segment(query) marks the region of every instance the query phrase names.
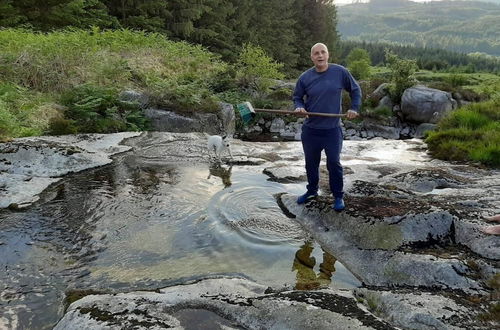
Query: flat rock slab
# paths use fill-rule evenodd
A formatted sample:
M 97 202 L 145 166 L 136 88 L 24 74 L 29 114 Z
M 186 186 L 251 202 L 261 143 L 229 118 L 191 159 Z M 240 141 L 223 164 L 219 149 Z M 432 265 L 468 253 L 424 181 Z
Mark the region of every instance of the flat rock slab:
M 130 150 L 129 146 L 119 145 L 124 139 L 140 135 L 137 131 L 112 134 L 85 134 L 65 136 L 52 136 L 16 139 L 12 142 L 0 144 L 0 208 L 12 207 L 17 208 L 27 206 L 38 200 L 38 195 L 51 184 L 58 181 L 64 175 L 112 163 L 111 155 Z
M 246 279 L 238 278 L 211 278 L 188 284 L 174 286 L 161 289 L 156 292 L 135 292 L 112 295 L 107 294 L 87 296 L 71 304 L 66 314 L 54 328 L 56 330 L 89 329 L 161 329 L 165 328 L 182 329 L 288 329 L 292 330 L 351 329 L 396 329 L 367 312 L 363 305 L 358 303 L 351 293 L 327 289 L 316 291 L 301 291 L 267 292 L 266 287 Z
M 454 258 L 444 259 L 429 255 L 408 253 L 396 250 L 407 242 L 412 227 L 422 230 L 421 239 L 435 234 L 435 230 L 443 234 L 449 230 L 450 218 L 444 213 L 431 214 L 429 218 L 402 214 L 399 223 L 391 224 L 392 221 L 366 221 L 361 217 L 355 217 L 346 212 L 337 213 L 330 208 L 317 205 L 322 203 L 322 199 L 301 205 L 296 204 L 296 196 L 284 194 L 279 197 L 279 202 L 286 213 L 300 223 L 321 245 L 324 249 L 333 255 L 361 281 L 366 285 L 379 286 L 415 286 L 472 291 L 480 290 L 481 286 L 473 279 L 465 276 L 469 273 L 473 273 L 463 261 Z

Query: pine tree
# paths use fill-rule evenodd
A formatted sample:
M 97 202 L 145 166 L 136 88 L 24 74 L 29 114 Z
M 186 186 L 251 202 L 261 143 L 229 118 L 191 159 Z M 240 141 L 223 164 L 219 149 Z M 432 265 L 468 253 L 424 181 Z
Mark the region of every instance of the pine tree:
M 326 44 L 330 51 L 330 61 L 336 61 L 339 56 L 336 49 L 338 39 L 339 39 L 336 27 L 337 22 L 336 13 L 336 9 L 333 0 L 295 0 L 295 19 L 296 23 L 295 27 L 297 38 L 297 52 L 300 56 L 298 61 L 297 68 L 301 70 L 311 66 L 310 55 L 310 49 L 313 44 L 320 42 Z
M 171 16 L 167 8 L 167 2 L 163 0 L 103 0 L 107 7 L 111 15 L 115 16 L 123 27 L 141 30 L 158 32 L 165 31 L 165 23 Z

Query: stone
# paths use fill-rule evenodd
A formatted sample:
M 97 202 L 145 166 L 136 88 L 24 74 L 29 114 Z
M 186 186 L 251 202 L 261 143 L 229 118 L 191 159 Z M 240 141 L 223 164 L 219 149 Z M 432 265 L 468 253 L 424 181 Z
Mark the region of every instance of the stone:
M 419 123 L 430 123 L 435 124 L 449 112 L 457 108 L 457 102 L 452 97 L 450 93 L 434 89 L 419 85 L 405 90 L 402 96 L 401 105 L 401 111 L 405 121 L 409 121 Z

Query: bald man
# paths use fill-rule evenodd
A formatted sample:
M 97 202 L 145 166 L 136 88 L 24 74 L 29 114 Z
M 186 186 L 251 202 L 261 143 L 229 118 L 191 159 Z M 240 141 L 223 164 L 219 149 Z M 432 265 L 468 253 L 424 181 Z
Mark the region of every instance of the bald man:
M 342 113 L 342 91 L 346 90 L 351 98 L 351 108 L 346 113 L 346 119 L 356 118 L 361 105 L 361 90 L 358 84 L 346 68 L 342 66 L 328 63 L 329 55 L 327 46 L 321 42 L 312 46 L 310 56 L 314 66 L 301 74 L 297 82 L 293 96 L 295 111 L 300 112 Z M 305 159 L 305 165 L 308 183 L 306 192 L 297 198 L 297 203 L 301 204 L 318 195 L 319 175 L 319 166 L 323 149 L 327 157 L 327 167 L 329 174 L 329 185 L 334 198 L 332 208 L 336 211 L 342 211 L 345 207 L 343 196 L 343 171 L 340 161 L 343 137 L 339 118 L 331 117 L 311 117 L 306 118 L 303 124 L 301 137 Z

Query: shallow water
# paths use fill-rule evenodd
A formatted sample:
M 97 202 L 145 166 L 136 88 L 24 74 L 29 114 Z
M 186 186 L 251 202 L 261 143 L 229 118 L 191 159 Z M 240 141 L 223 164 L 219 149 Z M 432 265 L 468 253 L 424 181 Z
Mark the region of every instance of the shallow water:
M 281 288 L 312 289 L 323 286 L 350 288 L 361 285 L 333 256 L 325 253 L 293 220 L 286 217 L 278 206 L 273 195 L 282 192 L 301 193 L 305 185 L 272 183 L 258 166 L 228 166 L 208 168 L 208 164 L 163 164 L 151 159 L 137 159 L 130 153 L 119 156 L 112 165 L 71 175 L 47 190 L 37 204 L 25 210 L 16 212 L 6 210 L 0 211 L 0 265 L 3 271 L 0 275 L 0 328 L 17 329 L 50 329 L 62 315 L 65 292 L 70 289 L 119 290 L 152 289 L 184 280 L 208 275 L 233 274 L 249 277 L 261 284 Z

